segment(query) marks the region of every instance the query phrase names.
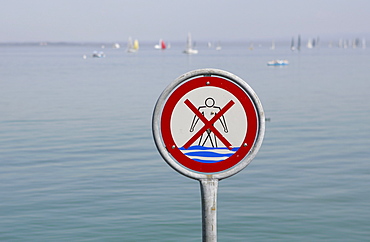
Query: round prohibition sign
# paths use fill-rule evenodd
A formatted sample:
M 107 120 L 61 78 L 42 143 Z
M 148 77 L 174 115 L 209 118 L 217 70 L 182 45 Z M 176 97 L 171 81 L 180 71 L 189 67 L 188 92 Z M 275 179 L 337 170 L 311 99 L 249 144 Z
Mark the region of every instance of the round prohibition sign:
M 167 163 L 176 170 L 186 176 L 196 179 L 200 179 L 211 176 L 218 179 L 222 179 L 235 174 L 247 166 L 255 156 L 261 145 L 264 134 L 264 113 L 260 102 L 256 94 L 243 80 L 232 74 L 224 71 L 213 69 L 202 69 L 187 73 L 177 79 L 162 93 L 156 105 L 153 116 L 153 134 L 158 150 Z

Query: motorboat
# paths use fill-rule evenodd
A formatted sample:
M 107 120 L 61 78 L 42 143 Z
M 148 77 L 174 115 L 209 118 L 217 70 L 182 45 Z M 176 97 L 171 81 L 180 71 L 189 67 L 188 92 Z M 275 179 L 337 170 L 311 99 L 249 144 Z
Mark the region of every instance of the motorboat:
M 105 56 L 104 52 L 100 51 L 101 52 L 95 51 L 94 51 L 92 55 L 92 57 L 97 58 L 101 58 L 105 57 Z
M 289 64 L 288 60 L 284 60 L 286 59 L 282 60 L 278 59 L 276 60 L 268 61 L 267 64 L 269 66 L 280 66 L 287 65 Z

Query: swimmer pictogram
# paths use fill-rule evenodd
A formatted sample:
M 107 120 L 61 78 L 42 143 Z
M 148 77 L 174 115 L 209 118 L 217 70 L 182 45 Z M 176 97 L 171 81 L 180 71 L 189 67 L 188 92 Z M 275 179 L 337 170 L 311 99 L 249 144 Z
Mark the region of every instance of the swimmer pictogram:
M 183 146 L 186 150 L 190 146 L 200 137 L 198 146 L 205 146 L 206 142 L 209 142 L 212 147 L 217 147 L 217 137 L 227 148 L 232 149 L 230 142 L 214 127 L 214 123 L 218 121 L 221 123 L 224 132 L 228 134 L 228 130 L 225 118 L 224 113 L 232 107 L 235 103 L 231 99 L 222 109 L 218 106 L 215 105 L 215 101 L 212 97 L 208 97 L 205 101 L 205 105 L 197 108 L 186 98 L 185 103 L 195 114 L 190 128 L 190 132 L 194 132 L 194 129 L 200 119 L 205 125 Z M 212 118 L 207 120 L 206 116 L 210 116 Z M 211 137 L 213 132 L 213 138 Z

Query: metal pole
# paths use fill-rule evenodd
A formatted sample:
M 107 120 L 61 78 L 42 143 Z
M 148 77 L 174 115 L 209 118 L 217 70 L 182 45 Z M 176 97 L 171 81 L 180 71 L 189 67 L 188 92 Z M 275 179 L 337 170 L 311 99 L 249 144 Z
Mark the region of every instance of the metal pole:
M 218 183 L 218 179 L 200 179 L 201 192 L 202 208 L 202 242 L 217 242 L 217 197 Z

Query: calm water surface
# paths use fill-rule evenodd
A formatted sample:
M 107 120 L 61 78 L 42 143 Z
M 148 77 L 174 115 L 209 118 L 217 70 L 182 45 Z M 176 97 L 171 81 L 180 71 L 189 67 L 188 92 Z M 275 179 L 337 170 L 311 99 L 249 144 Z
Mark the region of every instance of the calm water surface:
M 267 118 L 265 140 L 255 160 L 241 173 L 220 182 L 218 198 L 218 241 L 367 241 L 370 237 L 370 94 L 370 49 L 352 49 L 324 48 L 309 50 L 305 49 L 298 53 L 282 48 L 271 51 L 265 46 L 251 51 L 244 45 L 227 45 L 220 51 L 199 47 L 199 55 L 187 56 L 181 53 L 182 45 L 162 52 L 144 45 L 138 53 L 131 55 L 120 49 L 105 48 L 106 58 L 94 59 L 89 55 L 100 46 L 44 46 L 2 45 L 0 63 L 0 241 L 201 241 L 201 211 L 199 183 L 175 172 L 162 159 L 156 149 L 151 135 L 151 117 L 156 100 L 167 85 L 183 73 L 200 68 L 217 68 L 232 72 L 242 78 L 255 90 L 262 102 Z M 266 62 L 276 58 L 287 58 L 291 64 L 285 67 L 267 67 Z

